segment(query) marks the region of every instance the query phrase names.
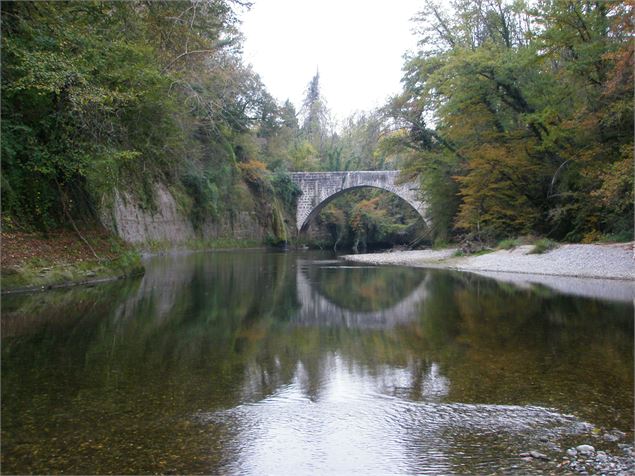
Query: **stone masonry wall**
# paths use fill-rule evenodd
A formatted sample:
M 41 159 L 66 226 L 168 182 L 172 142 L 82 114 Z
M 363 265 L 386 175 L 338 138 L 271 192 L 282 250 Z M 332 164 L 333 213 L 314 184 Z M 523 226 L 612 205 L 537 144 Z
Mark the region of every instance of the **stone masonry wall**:
M 389 191 L 396 194 L 408 203 L 425 219 L 425 205 L 419 198 L 419 184 L 411 182 L 399 184 L 397 182 L 401 171 L 352 171 L 350 172 L 298 172 L 290 174 L 293 181 L 298 185 L 302 192 L 298 200 L 296 222 L 298 230 L 302 230 L 307 224 L 320 210 L 324 205 L 347 190 L 364 187 L 374 187 Z

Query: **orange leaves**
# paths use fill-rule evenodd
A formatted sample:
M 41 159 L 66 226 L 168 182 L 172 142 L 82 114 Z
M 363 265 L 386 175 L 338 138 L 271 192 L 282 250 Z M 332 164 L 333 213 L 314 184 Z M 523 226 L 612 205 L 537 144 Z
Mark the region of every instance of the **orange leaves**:
M 253 160 L 253 159 L 246 162 L 239 163 L 238 165 L 245 179 L 250 182 L 258 182 L 263 180 L 267 172 L 268 172 L 266 164 L 258 160 Z
M 602 206 L 618 211 L 625 210 L 633 204 L 633 189 L 634 185 L 633 170 L 633 160 L 630 156 L 630 148 L 625 147 L 623 159 L 613 163 L 604 170 L 598 173 L 598 177 L 601 182 L 601 186 L 590 194 L 597 199 Z
M 249 171 L 263 171 L 267 169 L 267 168 L 266 164 L 258 160 L 249 160 L 246 162 L 238 164 L 241 169 L 242 170 L 246 172 Z
M 368 227 L 381 221 L 386 215 L 386 210 L 379 207 L 381 196 L 378 196 L 367 200 L 363 200 L 353 207 L 350 220 L 351 228 L 357 232 L 366 231 Z
M 459 182 L 462 201 L 455 222 L 457 228 L 473 231 L 486 236 L 498 236 L 528 232 L 535 225 L 539 212 L 530 200 L 532 184 L 540 170 L 525 155 L 514 149 L 504 145 L 485 144 L 471 152 L 467 175 L 454 178 Z

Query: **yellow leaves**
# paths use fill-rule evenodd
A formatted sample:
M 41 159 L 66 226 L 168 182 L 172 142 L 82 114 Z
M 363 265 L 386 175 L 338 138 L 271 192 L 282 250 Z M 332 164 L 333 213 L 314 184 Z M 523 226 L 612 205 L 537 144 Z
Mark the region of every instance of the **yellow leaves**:
M 614 210 L 624 210 L 633 204 L 633 189 L 634 185 L 633 168 L 633 161 L 630 155 L 632 148 L 631 146 L 624 146 L 622 156 L 628 155 L 621 160 L 615 162 L 600 172 L 596 172 L 601 183 L 600 187 L 590 194 L 597 199 L 602 206 L 610 208 Z
M 444 117 L 444 124 L 447 128 L 447 136 L 454 142 L 460 144 L 473 144 L 475 141 L 479 143 L 492 141 L 500 134 L 495 127 L 495 119 L 490 112 L 488 112 L 483 104 L 469 104 L 469 112 L 465 110 L 459 110 Z
M 600 240 L 602 236 L 602 232 L 601 234 L 597 229 L 593 229 L 593 230 L 589 232 L 584 235 L 581 241 L 583 244 L 587 244 L 594 243 Z
M 363 200 L 353 207 L 350 220 L 351 228 L 355 231 L 362 231 L 374 223 L 377 223 L 386 216 L 386 210 L 379 207 L 381 196 L 378 196 L 367 200 Z
M 267 165 L 260 161 L 251 159 L 246 162 L 239 163 L 238 166 L 246 180 L 253 182 L 257 182 L 263 180 L 265 175 L 267 171 Z
M 528 232 L 538 219 L 538 212 L 529 199 L 531 192 L 531 184 L 535 180 L 538 169 L 525 155 L 515 148 L 496 144 L 486 144 L 472 150 L 468 166 L 468 173 L 464 176 L 454 177 L 461 186 L 460 194 L 463 198 L 455 223 L 457 228 L 495 236 L 499 235 Z
M 248 162 L 239 164 L 239 168 L 244 171 L 263 171 L 267 169 L 266 164 L 258 160 L 249 160 Z

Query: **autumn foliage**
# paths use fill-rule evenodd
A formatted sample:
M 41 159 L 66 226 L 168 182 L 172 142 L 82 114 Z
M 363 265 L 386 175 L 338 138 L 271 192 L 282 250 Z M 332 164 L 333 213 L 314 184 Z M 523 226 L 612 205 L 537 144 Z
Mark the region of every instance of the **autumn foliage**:
M 633 24 L 634 2 L 555 0 L 534 4 L 496 0 L 454 0 L 450 7 L 429 0 L 418 18 L 420 50 L 406 61 L 403 92 L 388 105 L 397 131 L 390 137 L 408 153 L 408 170 L 421 176 L 437 238 L 457 234 L 489 239 L 534 232 L 557 239 L 591 241 L 607 235 L 629 240 L 633 232 Z

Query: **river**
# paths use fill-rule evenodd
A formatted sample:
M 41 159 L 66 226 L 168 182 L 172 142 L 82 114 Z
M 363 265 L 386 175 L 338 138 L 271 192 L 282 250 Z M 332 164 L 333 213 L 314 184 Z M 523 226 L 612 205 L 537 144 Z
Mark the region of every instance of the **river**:
M 145 277 L 94 286 L 2 297 L 2 473 L 145 474 L 151 473 L 208 474 L 477 474 L 497 472 L 538 473 L 555 470 L 554 462 L 524 461 L 519 454 L 533 449 L 553 456 L 574 444 L 589 443 L 611 452 L 618 447 L 600 437 L 608 430 L 622 430 L 627 442 L 633 437 L 633 301 L 608 300 L 564 294 L 545 287 L 522 287 L 467 273 L 395 267 L 356 266 L 340 262 L 327 252 L 228 251 L 155 257 L 149 260 Z

